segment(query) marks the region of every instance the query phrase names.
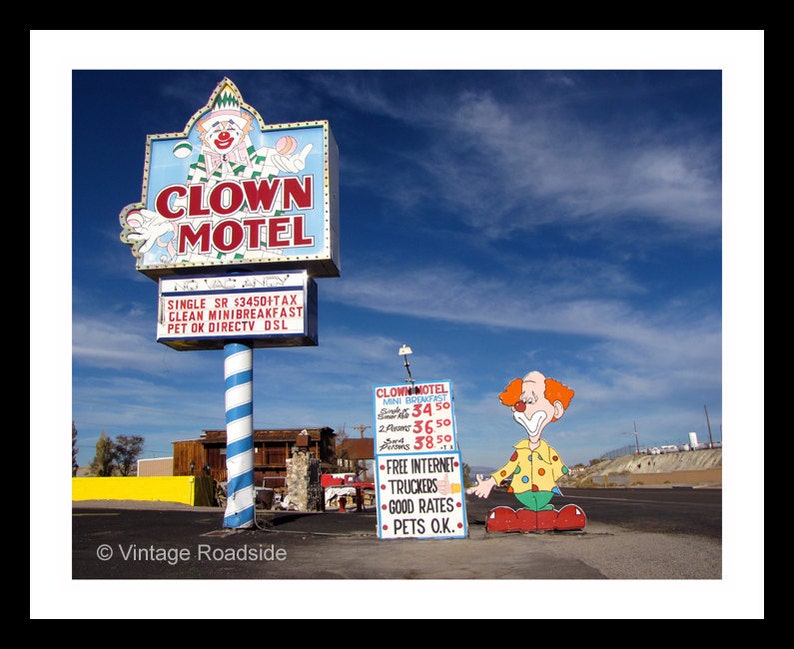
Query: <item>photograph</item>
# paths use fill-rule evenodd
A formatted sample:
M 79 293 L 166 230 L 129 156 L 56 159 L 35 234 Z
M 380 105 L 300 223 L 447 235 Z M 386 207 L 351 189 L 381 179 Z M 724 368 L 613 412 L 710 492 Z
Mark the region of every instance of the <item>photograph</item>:
M 213 589 L 233 580 L 243 593 L 273 585 L 291 592 L 308 579 L 363 602 L 349 618 L 525 618 L 530 578 L 561 603 L 546 618 L 763 618 L 763 489 L 741 489 L 736 475 L 763 474 L 760 451 L 737 459 L 744 442 L 763 445 L 763 290 L 763 31 L 237 31 L 31 31 L 31 47 L 31 617 L 208 617 L 189 597 L 196 579 Z M 60 528 L 37 527 L 34 503 L 46 492 Z M 53 40 L 72 43 L 62 62 L 51 55 Z M 60 595 L 35 589 L 36 576 L 62 588 Z M 65 466 L 65 427 L 72 431 L 71 472 Z M 56 486 L 33 479 L 42 460 Z M 83 593 L 65 608 L 54 602 L 75 588 Z M 217 54 L 232 34 L 241 52 Z M 736 602 L 736 592 L 755 592 L 751 602 Z

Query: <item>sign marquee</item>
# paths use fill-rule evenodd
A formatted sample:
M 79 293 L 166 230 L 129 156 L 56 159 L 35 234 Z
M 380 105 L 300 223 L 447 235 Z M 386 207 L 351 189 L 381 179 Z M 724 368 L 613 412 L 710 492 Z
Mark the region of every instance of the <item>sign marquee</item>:
M 395 453 L 452 450 L 457 449 L 455 420 L 451 384 L 450 380 L 421 383 L 378 386 L 374 387 L 375 453 Z
M 235 83 L 224 77 L 204 107 L 196 112 L 182 132 L 148 135 L 141 202 L 125 206 L 120 215 L 121 240 L 130 246 L 139 271 L 153 279 L 181 274 L 216 273 L 223 269 L 241 272 L 277 269 L 306 269 L 315 277 L 339 277 L 338 172 L 338 149 L 326 120 L 266 126 L 256 110 L 244 103 Z
M 310 346 L 317 345 L 317 296 L 316 283 L 303 271 L 206 277 L 160 278 L 159 283 L 157 341 L 179 350 L 220 349 L 229 341 L 244 340 L 254 347 Z

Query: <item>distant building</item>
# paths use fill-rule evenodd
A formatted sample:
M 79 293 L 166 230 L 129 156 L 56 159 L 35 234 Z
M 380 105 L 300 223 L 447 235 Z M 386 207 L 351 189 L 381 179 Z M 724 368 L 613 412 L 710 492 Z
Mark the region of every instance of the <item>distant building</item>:
M 338 471 L 345 472 L 349 471 L 355 473 L 363 481 L 374 481 L 374 473 L 372 465 L 374 458 L 374 438 L 347 438 L 340 441 L 337 446 L 337 461 Z
M 274 429 L 257 429 L 253 430 L 254 456 L 254 486 L 282 489 L 286 486 L 287 465 L 286 460 L 292 457 L 292 450 L 298 442 L 299 435 L 305 430 L 308 435 L 301 436 L 301 441 L 314 457 L 320 460 L 322 472 L 333 472 L 337 471 L 336 435 L 330 427 L 316 428 Z M 195 475 L 209 475 L 221 482 L 226 481 L 226 429 L 222 430 L 205 430 L 199 439 L 177 441 L 173 442 L 173 476 Z
M 174 475 L 173 470 L 173 457 L 161 458 L 139 459 L 137 462 L 137 476 L 141 477 L 170 476 Z

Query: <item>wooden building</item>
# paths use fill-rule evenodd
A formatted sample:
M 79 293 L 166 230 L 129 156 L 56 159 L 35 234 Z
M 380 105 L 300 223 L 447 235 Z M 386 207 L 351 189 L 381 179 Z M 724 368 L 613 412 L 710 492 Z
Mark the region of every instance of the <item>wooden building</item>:
M 286 486 L 287 459 L 291 458 L 293 447 L 307 448 L 313 456 L 321 461 L 321 471 L 332 472 L 336 470 L 335 432 L 330 427 L 320 428 L 288 429 L 257 429 L 253 430 L 254 444 L 254 485 L 258 487 L 269 487 L 280 490 Z M 199 439 L 173 442 L 173 475 L 210 475 L 218 481 L 226 481 L 226 429 L 221 430 L 205 430 Z
M 337 447 L 337 472 L 342 472 L 353 471 L 363 481 L 374 481 L 374 473 L 372 462 L 375 456 L 374 451 L 374 438 L 346 438 L 338 442 Z

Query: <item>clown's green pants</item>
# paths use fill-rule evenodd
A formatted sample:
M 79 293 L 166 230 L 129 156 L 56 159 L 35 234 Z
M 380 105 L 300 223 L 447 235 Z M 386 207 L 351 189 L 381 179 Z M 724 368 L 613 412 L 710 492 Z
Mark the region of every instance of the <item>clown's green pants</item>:
M 554 492 L 540 491 L 536 492 L 528 491 L 521 493 L 514 493 L 514 496 L 528 509 L 532 511 L 541 511 L 553 509 L 553 505 L 549 504 L 554 495 Z

